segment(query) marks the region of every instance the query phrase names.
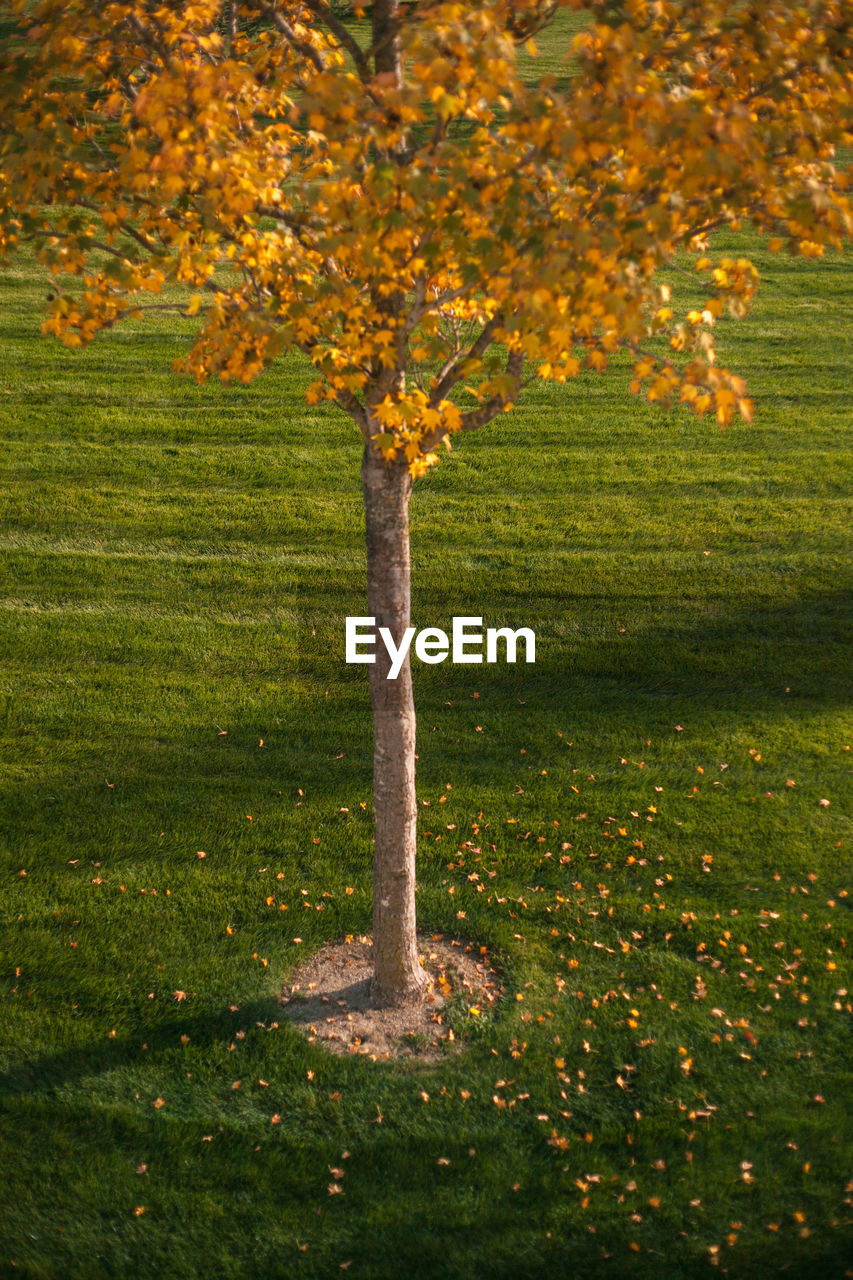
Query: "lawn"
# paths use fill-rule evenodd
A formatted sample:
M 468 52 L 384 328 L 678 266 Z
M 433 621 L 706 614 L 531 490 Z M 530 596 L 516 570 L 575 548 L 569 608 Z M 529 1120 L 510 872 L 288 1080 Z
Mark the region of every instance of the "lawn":
M 414 623 L 449 628 L 454 614 L 536 630 L 536 665 L 413 666 L 419 721 L 419 913 L 424 930 L 488 950 L 502 971 L 505 995 L 493 1011 L 456 1008 L 459 1051 L 434 1065 L 328 1056 L 284 1021 L 277 1001 L 289 971 L 321 942 L 370 931 L 371 733 L 365 668 L 344 664 L 344 618 L 366 612 L 358 433 L 334 408 L 304 405 L 311 369 L 289 357 L 248 387 L 195 386 L 170 372 L 191 328 L 173 317 L 129 324 L 76 353 L 38 335 L 47 284 L 26 256 L 0 268 L 2 471 L 0 678 L 2 896 L 0 908 L 0 1275 L 35 1280 L 467 1277 L 841 1277 L 853 1275 L 850 914 L 851 786 L 851 272 L 844 258 L 792 262 L 747 231 L 716 238 L 715 249 L 751 255 L 763 282 L 750 320 L 720 324 L 720 360 L 749 378 L 756 421 L 728 429 L 629 397 L 627 367 L 528 390 L 515 411 L 457 446 L 416 488 L 413 501 Z

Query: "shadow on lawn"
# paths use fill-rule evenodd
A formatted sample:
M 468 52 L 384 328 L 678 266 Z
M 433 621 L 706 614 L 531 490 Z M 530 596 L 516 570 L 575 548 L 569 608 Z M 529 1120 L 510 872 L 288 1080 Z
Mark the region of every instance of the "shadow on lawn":
M 466 666 L 413 664 L 419 730 L 420 786 L 433 786 L 450 767 L 466 768 L 472 785 L 503 787 L 517 777 L 517 735 L 551 734 L 556 723 L 577 742 L 606 752 L 614 734 L 621 742 L 667 730 L 683 719 L 693 735 L 722 741 L 748 723 L 807 723 L 809 717 L 849 703 L 853 695 L 847 659 L 851 637 L 851 595 L 840 588 L 835 592 L 800 596 L 785 604 L 760 602 L 731 610 L 724 600 L 688 601 L 680 612 L 659 615 L 627 598 L 518 595 L 501 612 L 537 632 L 537 663 Z M 57 847 L 62 839 L 87 858 L 99 839 L 132 855 L 158 859 L 169 856 L 168 845 L 157 846 L 157 830 L 179 825 L 196 832 L 234 830 L 234 807 L 263 802 L 272 818 L 268 848 L 257 825 L 259 857 L 281 844 L 282 830 L 297 830 L 306 813 L 293 808 L 300 787 L 314 806 L 370 795 L 372 744 L 366 669 L 343 662 L 343 617 L 333 622 L 304 624 L 310 640 L 295 674 L 262 668 L 251 675 L 260 690 L 265 681 L 289 680 L 287 700 L 268 694 L 269 718 L 230 724 L 229 736 L 218 736 L 214 724 L 189 724 L 178 736 L 147 720 L 144 709 L 117 702 L 108 733 L 89 732 L 95 745 L 82 749 L 56 734 L 56 764 L 48 756 L 36 783 L 7 789 L 0 835 L 9 849 Z M 63 712 L 58 696 L 47 730 L 24 718 L 23 702 L 6 701 L 7 733 L 21 739 L 48 738 Z M 334 583 L 313 591 L 317 616 L 329 618 L 337 598 Z M 77 702 L 86 696 L 86 674 L 67 696 Z M 451 624 L 435 610 L 422 610 L 422 621 Z M 473 740 L 474 720 L 483 725 L 484 733 Z
M 33 1094 L 50 1095 L 58 1087 L 64 1087 L 82 1078 L 107 1072 L 126 1066 L 152 1068 L 166 1055 L 174 1055 L 180 1045 L 180 1036 L 186 1035 L 195 1050 L 230 1042 L 238 1031 L 246 1032 L 281 1020 L 281 1012 L 277 999 L 272 997 L 248 1002 L 233 1012 L 226 1008 L 192 1017 L 183 1016 L 176 1011 L 170 1018 L 153 1018 L 148 1022 L 141 1021 L 138 1032 L 81 1047 L 24 1059 L 0 1073 L 0 1097 Z M 38 971 L 33 971 L 34 982 L 39 980 Z M 298 1049 L 299 1042 L 294 1038 L 291 1042 Z
M 569 714 L 579 723 L 600 722 L 601 698 L 625 712 L 631 700 L 695 704 L 701 714 L 714 718 L 722 711 L 736 719 L 755 711 L 771 716 L 788 713 L 789 704 L 832 708 L 853 699 L 847 656 L 853 636 L 853 583 L 831 591 L 804 593 L 785 601 L 739 595 L 735 603 L 719 590 L 698 596 L 695 581 L 690 584 L 691 594 L 673 606 L 668 596 L 647 590 L 570 594 L 555 580 L 552 587 L 505 591 L 498 580 L 475 587 L 462 575 L 453 596 L 453 614 L 483 616 L 483 626 L 533 627 L 537 638 L 535 666 L 526 664 L 521 643 L 516 664 L 453 665 L 450 661 L 428 666 L 413 658 L 415 697 L 420 722 L 449 699 L 470 697 L 473 688 L 511 709 L 528 693 L 560 717 Z M 367 709 L 367 674 L 365 666 L 346 666 L 344 659 L 344 615 L 366 607 L 347 585 L 328 574 L 295 602 L 304 634 L 298 639 L 299 670 L 305 681 L 304 704 L 298 717 L 302 731 L 322 732 L 323 724 L 306 720 L 306 713 L 334 721 L 334 690 L 328 685 L 332 698 L 311 697 L 311 687 L 334 681 L 352 691 Z M 418 627 L 439 626 L 451 633 L 447 581 L 432 589 L 428 580 L 413 592 L 413 619 Z
M 450 634 L 453 615 L 483 616 L 483 626 L 533 627 L 537 637 L 536 666 L 526 665 L 521 644 L 517 664 L 453 665 L 449 660 L 431 667 L 413 659 L 416 701 L 420 706 L 433 690 L 445 697 L 473 686 L 509 696 L 537 688 L 583 717 L 594 709 L 576 700 L 585 680 L 614 686 L 614 698 L 655 694 L 732 707 L 771 702 L 790 688 L 794 696 L 832 707 L 853 696 L 847 656 L 853 635 L 853 582 L 830 591 L 804 593 L 785 600 L 750 597 L 741 587 L 735 602 L 717 586 L 703 595 L 694 578 L 685 585 L 685 598 L 672 604 L 668 584 L 657 595 L 645 579 L 632 594 L 621 584 L 613 591 L 570 593 L 557 578 L 543 589 L 548 574 L 539 572 L 530 591 L 506 590 L 492 570 L 477 586 L 464 574 L 454 586 L 451 612 L 446 579 L 432 589 L 428 578 L 413 591 L 413 621 L 418 627 L 439 626 Z M 344 614 L 363 612 L 366 606 L 344 583 L 330 575 L 311 584 L 310 597 L 299 592 L 296 605 L 304 633 L 298 644 L 300 672 L 307 677 L 367 684 L 365 667 L 344 665 Z

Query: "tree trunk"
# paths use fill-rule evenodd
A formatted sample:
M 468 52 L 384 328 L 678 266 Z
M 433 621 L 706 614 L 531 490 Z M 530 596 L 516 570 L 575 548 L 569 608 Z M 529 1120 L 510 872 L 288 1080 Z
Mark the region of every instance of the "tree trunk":
M 369 614 L 375 619 L 376 661 L 368 668 L 374 730 L 374 793 L 375 839 L 373 893 L 374 999 L 381 1005 L 400 1005 L 421 995 L 427 980 L 417 954 L 415 888 L 416 828 L 415 755 L 416 727 L 410 663 L 408 653 L 396 679 L 387 679 L 391 661 L 378 629 L 388 627 L 398 648 L 410 620 L 410 559 L 408 509 L 412 481 L 404 458 L 387 464 L 370 445 L 365 446 L 362 473 L 366 528 Z
M 399 0 L 374 0 L 371 7 L 372 35 L 375 70 L 377 74 L 385 73 L 393 75 L 395 87 L 402 88 L 402 65 L 399 34 L 400 12 Z

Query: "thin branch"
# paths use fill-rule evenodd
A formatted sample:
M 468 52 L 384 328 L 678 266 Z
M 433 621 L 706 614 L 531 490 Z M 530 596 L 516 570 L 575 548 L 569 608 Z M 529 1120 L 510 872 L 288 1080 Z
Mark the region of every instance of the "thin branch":
M 545 10 L 540 13 L 533 22 L 526 26 L 523 22 L 516 23 L 511 15 L 507 29 L 516 44 L 522 44 L 540 32 L 553 18 L 559 7 L 557 0 L 552 0 Z
M 113 174 L 118 173 L 118 167 L 110 156 L 99 143 L 96 137 L 90 136 L 88 140 L 90 144 L 104 161 L 106 169 Z
M 432 381 L 441 383 L 449 372 L 453 367 L 459 356 L 461 351 L 461 344 L 459 340 L 458 331 L 455 326 L 451 326 L 454 332 L 455 342 L 454 348 Z
M 127 75 L 121 73 L 119 77 L 126 99 L 133 103 L 139 95 L 139 89 L 134 86 L 130 81 Z
M 354 420 L 360 431 L 365 443 L 370 443 L 370 429 L 367 412 L 364 406 L 355 395 L 344 388 L 335 388 L 335 398 Z M 317 344 L 302 340 L 296 340 L 293 345 L 300 350 L 310 359 Z
M 430 400 L 433 405 L 437 405 L 460 380 L 463 376 L 462 369 L 469 359 L 480 359 L 492 341 L 494 332 L 504 321 L 504 316 L 500 312 L 486 323 L 477 338 L 467 351 L 459 354 L 451 363 L 440 371 L 438 379 L 432 386 Z
M 138 311 L 174 311 L 180 313 L 186 318 L 192 318 L 187 315 L 185 305 L 176 303 L 172 304 L 162 303 L 164 304 L 131 304 L 123 314 L 129 315 Z M 212 310 L 212 307 L 202 307 L 193 315 L 204 314 Z
M 307 230 L 318 231 L 322 229 L 322 223 L 314 219 L 307 213 L 290 212 L 282 209 L 278 206 L 258 202 L 255 206 L 255 212 L 261 216 L 270 217 L 285 224 L 293 230 L 301 232 Z
M 427 299 L 419 313 L 413 308 L 404 326 L 407 334 L 411 333 L 420 321 L 425 313 L 446 305 L 462 297 L 470 290 L 470 286 L 464 285 L 432 298 Z
M 354 394 L 344 389 L 335 388 L 335 398 L 350 415 L 354 420 L 359 429 L 366 444 L 370 442 L 370 428 L 366 409 Z
M 728 226 L 730 222 L 737 219 L 736 215 L 734 218 L 726 217 L 720 217 L 714 220 L 707 222 L 702 225 L 691 228 L 682 233 L 682 238 L 688 237 L 692 239 L 698 236 L 706 234 L 721 227 Z
M 449 117 L 438 116 L 435 121 L 431 138 L 428 146 L 434 151 L 442 140 L 446 137 L 449 121 Z
M 314 66 L 317 71 L 322 73 L 325 69 L 325 64 L 319 52 L 308 42 L 300 39 L 291 25 L 272 5 L 263 5 L 263 11 L 270 19 L 295 51 L 307 58 Z
M 325 24 L 340 43 L 350 54 L 356 66 L 359 76 L 363 83 L 369 82 L 372 78 L 370 66 L 360 47 L 352 35 L 323 0 L 303 0 L 307 8 Z
M 120 224 L 120 229 L 134 240 L 150 254 L 156 252 L 157 247 L 156 243 L 125 221 Z M 84 208 L 99 215 L 101 211 L 95 203 L 84 200 L 78 200 L 74 203 L 79 207 Z
M 461 415 L 461 429 L 467 431 L 475 431 L 487 424 L 503 411 L 509 400 L 516 398 L 521 388 L 524 359 L 524 351 L 511 351 L 508 356 L 506 370 L 514 382 L 513 389 L 509 396 L 499 395 L 493 397 L 478 409 L 470 411 Z M 447 429 L 438 428 L 421 439 L 420 446 L 422 452 L 427 453 L 449 435 Z
M 125 19 L 126 23 L 141 41 L 144 47 L 150 50 L 155 50 L 162 60 L 164 67 L 168 65 L 171 59 L 171 54 L 163 36 L 162 29 L 152 32 L 144 27 L 138 17 L 134 14 L 129 14 Z M 158 27 L 156 20 L 152 17 L 152 22 Z
M 98 332 L 115 328 L 123 319 L 132 318 L 137 312 L 146 311 L 172 311 L 181 313 L 187 318 L 183 307 L 179 304 L 131 304 L 113 317 L 99 322 Z M 210 310 L 210 308 L 203 308 L 202 312 Z
M 405 325 L 406 340 L 422 317 L 426 304 L 427 275 L 423 271 L 416 277 L 414 285 L 413 303 Z M 430 234 L 428 231 L 422 238 L 417 251 L 424 245 Z
M 35 231 L 21 239 L 28 241 L 39 239 L 53 239 L 59 241 L 79 238 L 77 233 L 63 232 L 52 228 L 45 230 Z M 84 248 L 87 250 L 96 249 L 121 260 L 131 266 L 136 266 L 121 251 L 100 241 L 86 238 Z

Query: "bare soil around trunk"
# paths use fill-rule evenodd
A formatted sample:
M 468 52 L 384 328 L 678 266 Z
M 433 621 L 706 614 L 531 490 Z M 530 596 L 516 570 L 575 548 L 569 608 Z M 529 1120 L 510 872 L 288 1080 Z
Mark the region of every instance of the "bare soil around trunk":
M 464 1045 L 464 1023 L 486 1015 L 503 993 L 500 978 L 483 947 L 435 934 L 419 934 L 417 938 L 420 961 L 430 978 L 423 997 L 400 1007 L 377 1008 L 371 996 L 373 949 L 370 937 L 349 935 L 345 940 L 324 945 L 290 973 L 281 995 L 282 1012 L 310 1041 L 336 1054 L 363 1054 L 375 1061 L 408 1058 L 429 1064 Z

